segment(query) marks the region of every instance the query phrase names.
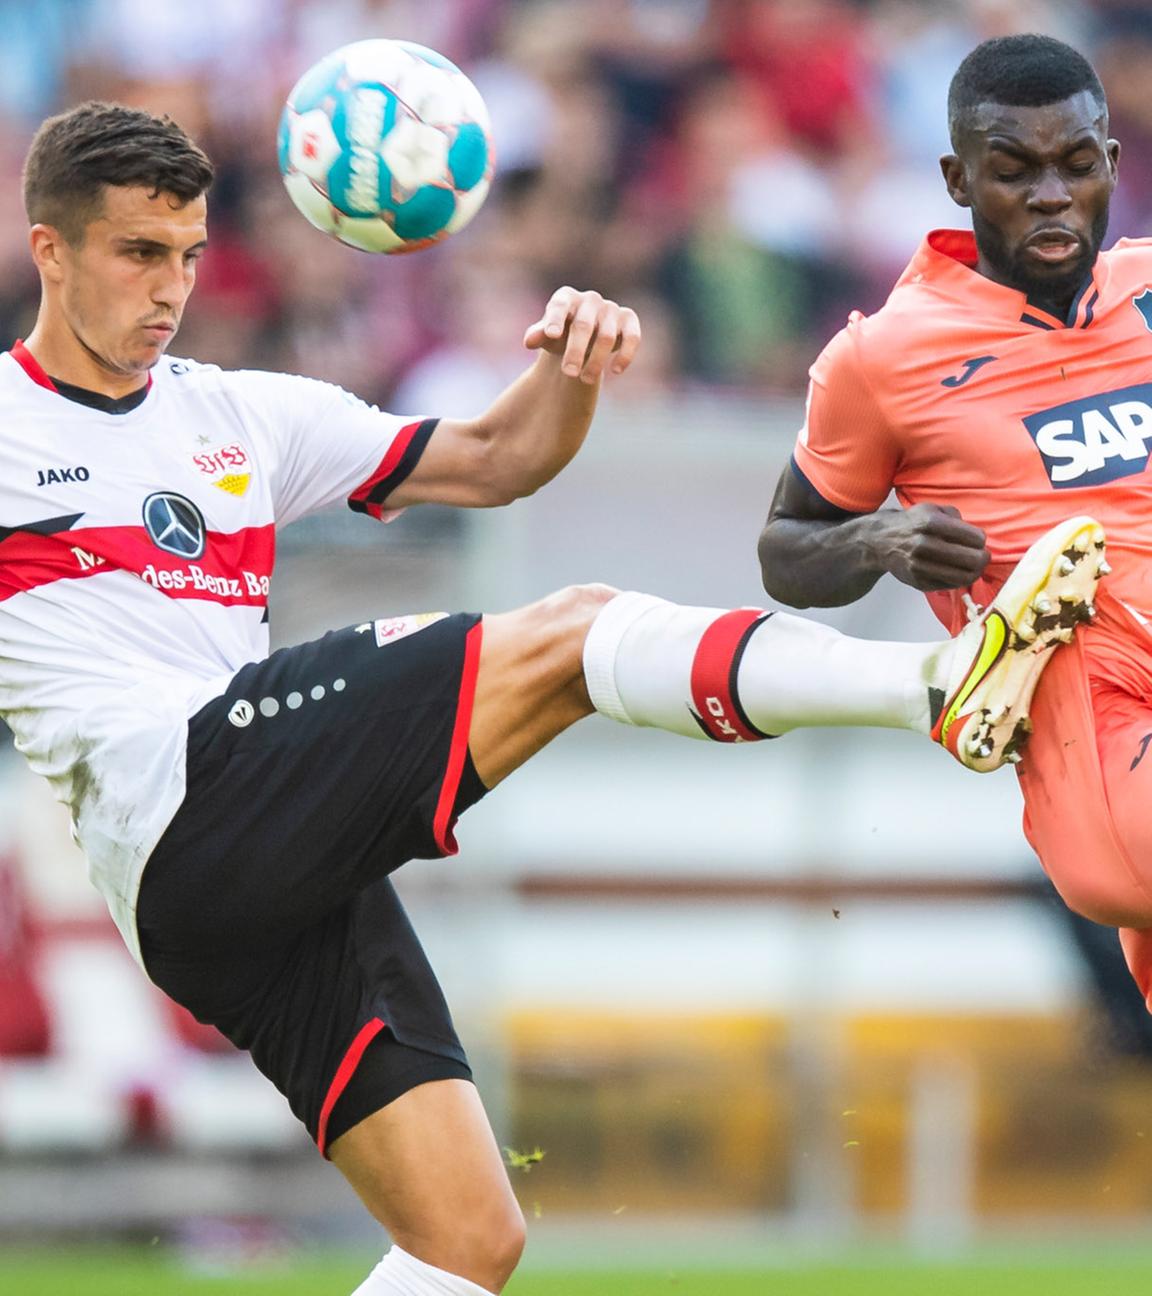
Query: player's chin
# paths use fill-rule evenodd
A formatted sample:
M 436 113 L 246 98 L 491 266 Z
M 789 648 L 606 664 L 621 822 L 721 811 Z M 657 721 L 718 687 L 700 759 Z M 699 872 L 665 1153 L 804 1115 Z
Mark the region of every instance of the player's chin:
M 1019 265 L 1018 282 L 1027 295 L 1036 292 L 1051 294 L 1067 291 L 1074 292 L 1083 282 L 1089 273 L 1094 257 L 1085 251 L 1079 255 L 1066 261 L 1053 264 L 1031 261 L 1026 265 Z
M 133 349 L 134 353 L 129 363 L 132 369 L 142 371 L 148 370 L 155 366 L 164 355 L 174 335 L 173 331 L 164 333 L 147 330 L 145 340 Z

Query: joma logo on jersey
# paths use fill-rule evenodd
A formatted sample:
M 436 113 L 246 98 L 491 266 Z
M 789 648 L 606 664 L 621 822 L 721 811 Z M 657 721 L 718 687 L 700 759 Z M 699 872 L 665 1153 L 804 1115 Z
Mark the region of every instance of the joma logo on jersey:
M 84 466 L 47 469 L 38 470 L 37 486 L 42 487 L 46 485 L 76 482 L 87 482 L 90 478 L 90 473 L 88 468 Z
M 1052 485 L 1057 489 L 1092 485 L 1143 472 L 1149 460 L 1149 442 L 1152 438 L 1152 384 L 1142 384 L 1049 408 L 1023 420 L 1041 455 Z

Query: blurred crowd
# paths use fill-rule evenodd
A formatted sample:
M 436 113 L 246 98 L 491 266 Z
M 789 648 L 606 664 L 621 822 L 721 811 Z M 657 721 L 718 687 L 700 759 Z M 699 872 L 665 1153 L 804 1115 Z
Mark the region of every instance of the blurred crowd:
M 0 0 L 0 161 L 10 179 L 0 190 L 0 344 L 31 329 L 37 286 L 28 264 L 17 176 L 29 136 L 42 116 L 87 97 L 109 98 L 171 114 L 204 144 L 220 168 L 211 203 L 211 249 L 175 352 L 229 365 L 277 368 L 324 377 L 405 413 L 471 414 L 523 366 L 520 334 L 560 283 L 591 286 L 641 309 L 646 331 L 645 356 L 618 394 L 623 399 L 700 384 L 752 392 L 801 391 L 808 363 L 852 308 L 875 309 L 927 228 L 967 223 L 944 192 L 936 160 L 947 147 L 945 99 L 949 78 L 966 51 L 985 37 L 1030 29 L 1066 38 L 1092 56 L 1105 80 L 1125 158 L 1110 237 L 1144 233 L 1152 224 L 1152 5 L 1064 0 L 168 0 Z M 497 180 L 486 207 L 465 234 L 410 257 L 373 257 L 346 249 L 313 230 L 291 207 L 275 171 L 275 126 L 285 94 L 306 66 L 344 42 L 379 35 L 416 39 L 450 56 L 472 76 L 490 105 L 498 158 Z

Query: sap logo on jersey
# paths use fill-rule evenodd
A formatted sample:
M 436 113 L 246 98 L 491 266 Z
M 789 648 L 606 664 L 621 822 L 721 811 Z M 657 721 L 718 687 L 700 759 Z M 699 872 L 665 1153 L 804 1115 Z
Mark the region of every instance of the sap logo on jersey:
M 1022 420 L 1040 452 L 1051 483 L 1057 489 L 1092 485 L 1143 472 L 1149 460 L 1149 441 L 1152 437 L 1152 384 L 1141 384 L 1049 408 Z

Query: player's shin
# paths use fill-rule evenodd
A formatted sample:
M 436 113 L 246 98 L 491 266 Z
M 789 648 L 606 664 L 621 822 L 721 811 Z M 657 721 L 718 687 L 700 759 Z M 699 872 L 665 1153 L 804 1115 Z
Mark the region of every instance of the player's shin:
M 584 650 L 585 679 L 596 710 L 623 723 L 661 728 L 687 736 L 732 742 L 753 740 L 808 726 L 870 726 L 912 729 L 925 734 L 930 728 L 929 686 L 936 674 L 941 645 L 857 640 L 819 623 L 794 616 L 757 609 L 722 610 L 679 606 L 645 594 L 624 593 L 606 604 L 589 631 Z
M 464 1278 L 426 1264 L 394 1245 L 364 1282 L 355 1291 L 351 1296 L 492 1296 L 491 1292 Z

